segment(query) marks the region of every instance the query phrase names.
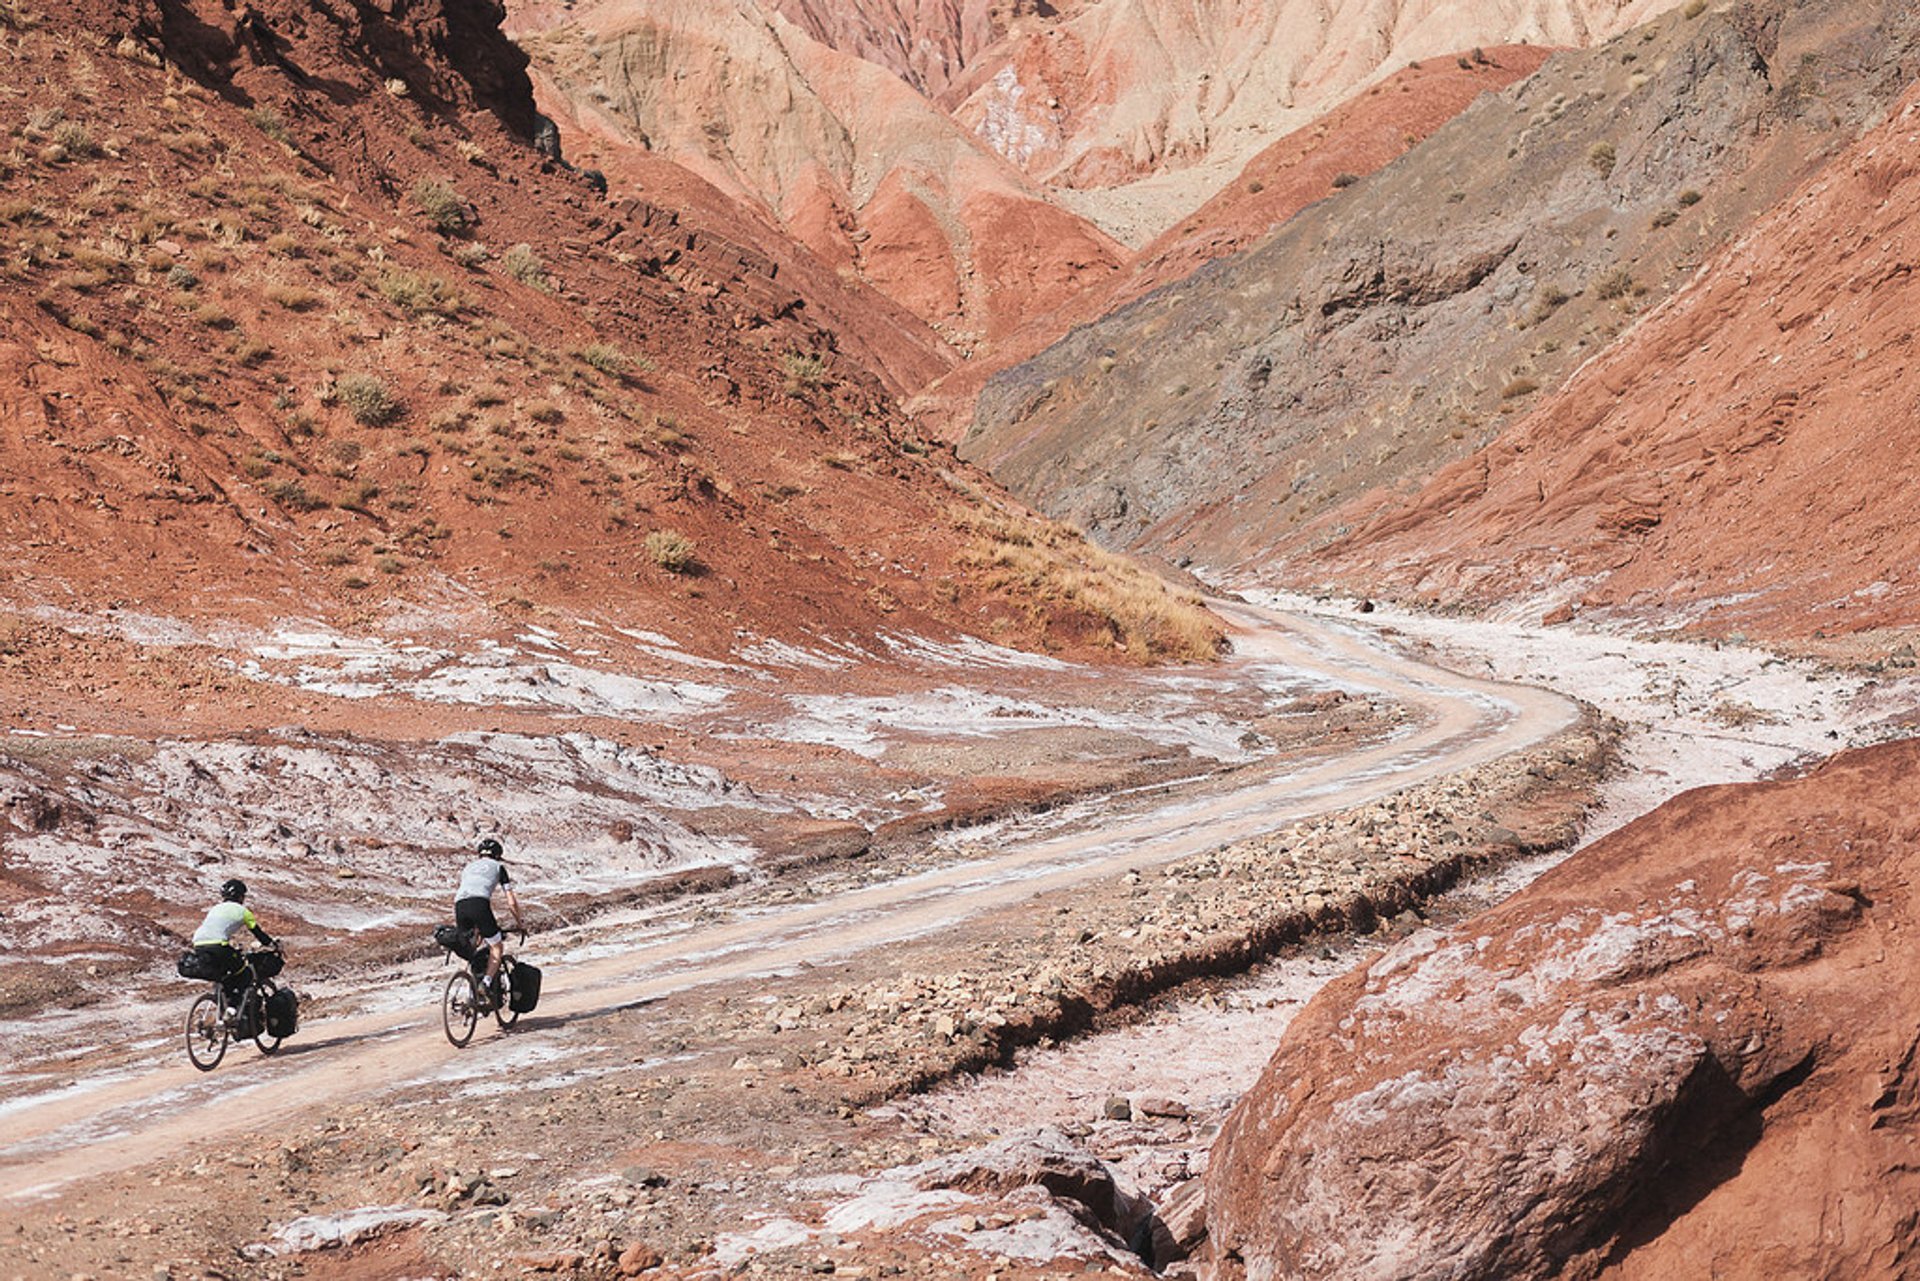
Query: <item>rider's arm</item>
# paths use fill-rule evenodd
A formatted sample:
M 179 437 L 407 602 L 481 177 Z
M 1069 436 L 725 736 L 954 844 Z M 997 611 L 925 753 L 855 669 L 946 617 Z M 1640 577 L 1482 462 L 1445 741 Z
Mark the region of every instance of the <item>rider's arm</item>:
M 277 946 L 273 938 L 256 922 L 250 926 L 251 931 L 254 936 L 262 945 L 270 948 Z
M 516 928 L 524 932 L 523 917 L 516 893 L 511 885 L 505 885 L 504 888 L 509 906 L 513 912 Z

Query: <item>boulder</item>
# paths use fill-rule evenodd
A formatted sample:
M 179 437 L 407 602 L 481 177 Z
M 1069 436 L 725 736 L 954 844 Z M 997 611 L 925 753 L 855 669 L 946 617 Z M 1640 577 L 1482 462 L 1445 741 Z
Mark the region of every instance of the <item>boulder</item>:
M 1001 1195 L 1035 1184 L 1091 1222 L 1123 1242 L 1131 1240 L 1146 1219 L 1148 1206 L 1117 1183 L 1112 1172 L 1102 1161 L 1078 1147 L 1057 1130 L 1045 1128 L 1004 1138 L 985 1147 L 930 1160 L 902 1171 L 921 1190 L 951 1189 L 978 1195 Z
M 1897 1275 L 1920 1261 L 1920 1035 L 1920 808 L 1907 798 L 1920 747 L 1908 742 L 1846 754 L 1800 780 L 1690 792 L 1576 856 L 1506 903 L 1453 929 L 1409 939 L 1323 991 L 1295 1022 L 1261 1078 L 1228 1118 L 1206 1174 L 1209 1275 L 1224 1279 Z

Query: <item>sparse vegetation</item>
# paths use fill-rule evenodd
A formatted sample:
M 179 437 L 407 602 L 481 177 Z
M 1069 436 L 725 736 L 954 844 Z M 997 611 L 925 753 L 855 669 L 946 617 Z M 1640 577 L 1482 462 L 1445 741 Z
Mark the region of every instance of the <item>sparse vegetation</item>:
M 1538 324 L 1551 316 L 1570 299 L 1570 295 L 1555 285 L 1542 285 L 1538 290 L 1535 297 L 1531 317 L 1532 323 Z
M 688 573 L 697 566 L 696 546 L 693 540 L 676 530 L 668 529 L 657 529 L 648 533 L 645 539 L 646 552 L 655 565 L 671 573 L 680 574 Z
M 1133 562 L 1094 545 L 1072 527 L 989 505 L 990 501 L 975 490 L 973 505 L 956 509 L 956 520 L 973 538 L 960 563 L 984 570 L 986 587 L 1026 598 L 1033 620 L 1044 628 L 1048 614 L 1076 615 L 1090 623 L 1099 639 L 1139 660 L 1203 661 L 1215 658 L 1224 640 L 1217 622 L 1191 594 L 1177 591 Z
M 401 402 L 381 379 L 370 375 L 348 374 L 338 379 L 335 385 L 335 394 L 356 421 L 366 426 L 383 426 L 399 418 L 402 408 Z
M 327 501 L 313 494 L 297 479 L 283 479 L 266 484 L 265 490 L 274 501 L 288 510 L 298 512 L 310 512 L 322 509 L 329 505 Z
M 1601 141 L 1592 145 L 1587 154 L 1587 159 L 1591 168 L 1604 179 L 1609 178 L 1615 169 L 1617 162 L 1617 149 L 1611 142 Z
M 583 363 L 603 373 L 616 377 L 626 377 L 635 372 L 646 372 L 653 368 L 652 361 L 644 357 L 634 358 L 613 345 L 602 342 L 596 342 L 579 349 L 575 354 Z
M 1651 225 L 1656 229 L 1663 229 L 1678 221 L 1679 213 L 1673 209 L 1663 209 L 1655 215 L 1651 221 Z
M 77 121 L 66 121 L 57 125 L 52 131 L 51 138 L 53 145 L 61 150 L 67 158 L 79 159 L 91 157 L 99 153 L 100 148 L 85 125 Z
M 782 356 L 782 367 L 785 377 L 785 392 L 790 396 L 799 395 L 803 390 L 820 386 L 826 379 L 826 369 L 823 360 L 816 354 L 791 351 Z
M 1708 6 L 1708 0 L 1688 0 L 1682 11 L 1685 18 L 1690 19 L 1696 18 L 1705 12 Z
M 269 106 L 264 106 L 249 111 L 246 115 L 247 120 L 264 135 L 286 146 L 292 147 L 293 140 L 285 122 L 277 110 Z
M 1336 174 L 1331 181 L 1331 186 L 1336 189 L 1343 189 L 1356 184 L 1359 180 L 1359 176 L 1351 172 L 1343 171 Z
M 1536 392 L 1539 388 L 1538 382 L 1531 378 L 1522 376 L 1512 379 L 1501 390 L 1500 395 L 1502 400 L 1516 399 Z
M 273 284 L 267 286 L 262 292 L 266 299 L 287 310 L 297 312 L 311 311 L 321 305 L 322 297 L 314 291 L 300 286 Z

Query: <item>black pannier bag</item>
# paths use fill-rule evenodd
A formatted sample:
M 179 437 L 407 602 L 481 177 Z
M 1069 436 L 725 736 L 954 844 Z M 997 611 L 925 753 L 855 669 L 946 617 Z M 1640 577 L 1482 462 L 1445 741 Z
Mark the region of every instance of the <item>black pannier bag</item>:
M 262 980 L 274 978 L 284 970 L 284 959 L 279 953 L 271 951 L 256 951 L 249 954 L 249 960 L 257 978 Z
M 508 1005 L 511 1011 L 522 1014 L 533 1011 L 539 999 L 541 987 L 541 970 L 530 963 L 515 962 L 510 971 Z
M 233 1034 L 236 1039 L 244 1040 L 259 1036 L 262 1030 L 263 1009 L 257 990 L 249 988 L 241 1000 L 239 1016 L 234 1025 Z
M 183 952 L 177 960 L 176 969 L 179 976 L 186 979 L 198 981 L 212 981 L 223 977 L 220 966 L 213 958 L 198 948 L 192 948 Z
M 473 944 L 471 932 L 456 925 L 443 924 L 436 927 L 433 933 L 434 942 L 442 948 L 470 963 L 475 959 L 476 950 Z
M 292 989 L 280 988 L 266 1001 L 265 1018 L 266 1030 L 272 1036 L 283 1039 L 294 1034 L 298 1025 L 298 1000 Z

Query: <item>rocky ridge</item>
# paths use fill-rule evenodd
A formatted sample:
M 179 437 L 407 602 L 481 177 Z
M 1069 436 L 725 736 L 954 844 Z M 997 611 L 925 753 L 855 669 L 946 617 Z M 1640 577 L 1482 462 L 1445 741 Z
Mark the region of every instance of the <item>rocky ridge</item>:
M 982 388 L 997 375 L 1034 357 L 1077 326 L 1089 324 L 1148 293 L 1181 280 L 1209 262 L 1245 250 L 1307 206 L 1394 161 L 1485 92 L 1496 90 L 1536 71 L 1551 51 L 1534 46 L 1501 46 L 1413 64 L 1267 147 L 1201 208 L 1138 249 L 1118 271 L 1089 283 L 1052 310 L 1025 316 L 1017 328 L 975 348 L 968 359 L 912 395 L 907 404 L 915 420 L 945 439 L 959 440 L 970 426 Z
M 517 29 L 518 36 L 574 115 L 602 136 L 609 152 L 636 147 L 667 157 L 734 196 L 757 205 L 822 262 L 853 273 L 921 318 L 961 351 L 1003 331 L 1029 309 L 1048 309 L 1118 264 L 1122 251 L 1108 237 L 1053 204 L 1031 180 L 974 141 L 960 126 L 890 70 L 821 43 L 781 17 L 746 5 L 714 6 L 689 0 L 601 0 Z
M 587 5 L 516 4 L 512 30 L 534 56 L 545 111 L 578 127 L 596 167 L 645 180 L 626 157 L 645 152 L 682 166 L 775 223 L 825 265 L 868 284 L 936 330 L 964 358 L 1103 282 L 1140 247 L 1218 193 L 1266 146 L 1410 64 L 1494 45 L 1590 43 L 1671 5 L 1672 0 L 1636 0 L 1626 5 L 1540 0 L 1502 14 L 1420 0 L 1381 13 L 1358 3 L 1323 12 L 1289 0 L 1246 0 L 1191 13 L 1154 3 L 1048 5 L 874 1 L 832 7 L 796 0 L 698 6 L 681 0 L 597 0 Z
M 9 395 L 0 422 L 0 536 L 19 551 L 25 586 L 9 603 L 8 626 L 31 628 L 41 611 L 105 605 L 244 628 L 296 614 L 360 628 L 404 613 L 511 631 L 506 614 L 542 607 L 640 620 L 696 647 L 730 647 L 741 626 L 764 633 L 900 625 L 1023 631 L 1038 619 L 1029 590 L 1008 583 L 966 601 L 982 519 L 1004 519 L 986 487 L 930 454 L 898 412 L 888 380 L 938 368 L 930 348 L 880 350 L 828 327 L 771 258 L 716 231 L 703 210 L 601 197 L 588 177 L 532 145 L 538 128 L 523 57 L 497 34 L 498 12 L 462 3 L 317 16 L 301 5 L 149 11 L 77 1 L 0 14 L 6 56 L 24 86 L 0 227 L 9 255 L 0 294 Z
M 1525 43 L 1555 47 L 1598 43 L 1674 7 L 1674 0 L 1533 0 L 1518 5 L 1480 6 L 1432 0 L 1324 4 L 1316 0 L 1235 0 L 1203 6 L 1137 2 L 1067 5 L 1050 21 L 1025 23 L 975 59 L 953 113 L 990 146 L 1060 195 L 1063 202 L 1126 244 L 1141 245 L 1199 206 L 1267 145 L 1408 64 L 1484 46 Z

